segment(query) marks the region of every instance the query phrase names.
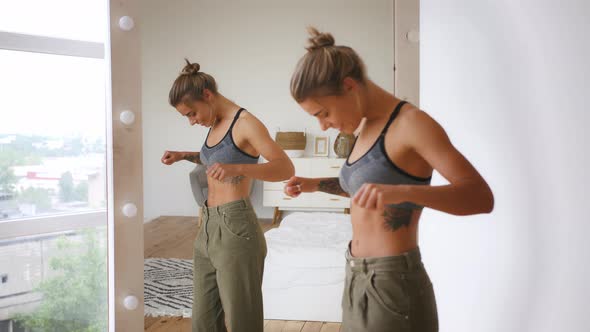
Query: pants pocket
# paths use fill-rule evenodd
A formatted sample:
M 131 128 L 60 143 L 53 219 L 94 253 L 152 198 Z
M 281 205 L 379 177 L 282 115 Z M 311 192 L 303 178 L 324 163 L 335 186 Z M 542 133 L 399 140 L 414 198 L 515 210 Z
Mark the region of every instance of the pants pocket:
M 409 320 L 409 300 L 405 285 L 405 280 L 397 274 L 380 275 L 372 270 L 368 286 L 368 292 L 375 301 L 385 310 L 401 319 L 405 320 Z
M 251 219 L 251 215 L 249 210 L 237 210 L 239 211 L 223 212 L 222 215 L 222 219 L 220 223 L 225 231 L 231 236 L 235 238 L 244 241 L 250 241 L 255 234 L 253 230 L 253 224 Z
M 344 312 L 346 312 L 350 306 L 350 302 L 351 282 L 351 276 L 348 270 L 346 270 L 345 275 L 344 285 L 341 303 L 341 307 Z
M 205 222 L 202 222 L 202 223 L 193 242 L 193 256 L 206 256 L 205 252 L 207 251 L 205 250 L 206 244 L 206 237 Z

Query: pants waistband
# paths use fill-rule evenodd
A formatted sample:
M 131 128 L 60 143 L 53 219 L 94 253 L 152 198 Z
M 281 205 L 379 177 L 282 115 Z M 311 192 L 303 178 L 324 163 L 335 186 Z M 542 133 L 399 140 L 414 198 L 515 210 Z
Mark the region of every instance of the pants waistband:
M 204 206 L 202 207 L 204 216 L 221 216 L 225 212 L 236 209 L 246 208 L 253 209 L 253 207 L 249 198 L 243 198 L 238 200 L 237 200 L 226 203 L 213 207 L 209 207 L 207 201 L 204 202 Z
M 349 243 L 348 248 L 345 255 L 347 263 L 347 267 L 351 269 L 354 272 L 366 272 L 370 270 L 389 271 L 410 271 L 423 266 L 419 247 L 416 248 L 395 256 L 374 257 L 358 258 L 351 255 L 351 244 Z

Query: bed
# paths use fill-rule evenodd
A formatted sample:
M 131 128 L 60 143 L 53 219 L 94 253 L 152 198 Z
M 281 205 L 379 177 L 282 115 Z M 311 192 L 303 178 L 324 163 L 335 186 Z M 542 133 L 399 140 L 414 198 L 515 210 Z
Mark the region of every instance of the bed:
M 265 319 L 341 322 L 341 301 L 343 288 L 345 260 L 344 254 L 352 234 L 350 216 L 345 214 L 317 212 L 311 213 L 296 212 L 285 217 L 278 228 L 271 229 L 265 233 L 268 249 L 262 287 Z

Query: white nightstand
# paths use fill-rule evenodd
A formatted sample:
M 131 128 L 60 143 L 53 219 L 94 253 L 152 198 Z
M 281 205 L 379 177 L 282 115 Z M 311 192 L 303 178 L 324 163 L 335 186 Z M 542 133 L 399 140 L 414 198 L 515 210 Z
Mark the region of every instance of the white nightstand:
M 281 218 L 282 211 L 286 210 L 309 211 L 343 211 L 349 214 L 350 198 L 320 192 L 310 193 L 304 193 L 295 198 L 290 197 L 284 194 L 283 190 L 287 180 L 280 182 L 264 182 L 263 187 L 263 206 L 275 207 L 275 212 L 273 218 L 273 224 Z M 324 177 L 338 177 L 341 168 L 345 161 L 345 158 L 331 158 L 314 157 L 310 158 L 291 158 L 295 168 L 295 172 L 296 176 L 313 178 Z

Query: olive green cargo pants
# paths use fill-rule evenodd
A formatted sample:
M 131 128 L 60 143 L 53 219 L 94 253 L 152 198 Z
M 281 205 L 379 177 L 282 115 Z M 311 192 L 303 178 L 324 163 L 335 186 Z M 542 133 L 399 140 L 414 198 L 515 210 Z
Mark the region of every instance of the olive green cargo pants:
M 267 249 L 264 235 L 250 201 L 245 198 L 215 207 L 203 207 L 203 222 L 194 243 L 193 259 L 194 263 L 193 278 L 193 289 L 192 332 L 227 332 L 226 326 L 232 332 L 263 332 L 263 307 L 261 290 L 264 266 Z
M 343 315 L 342 332 L 396 332 L 400 331 L 417 332 L 433 332 L 438 331 L 438 318 L 435 298 L 432 284 L 422 263 L 419 248 L 407 252 L 401 255 L 370 258 L 355 258 L 350 254 L 350 244 L 346 255 L 346 270 L 345 285 L 342 303 Z

